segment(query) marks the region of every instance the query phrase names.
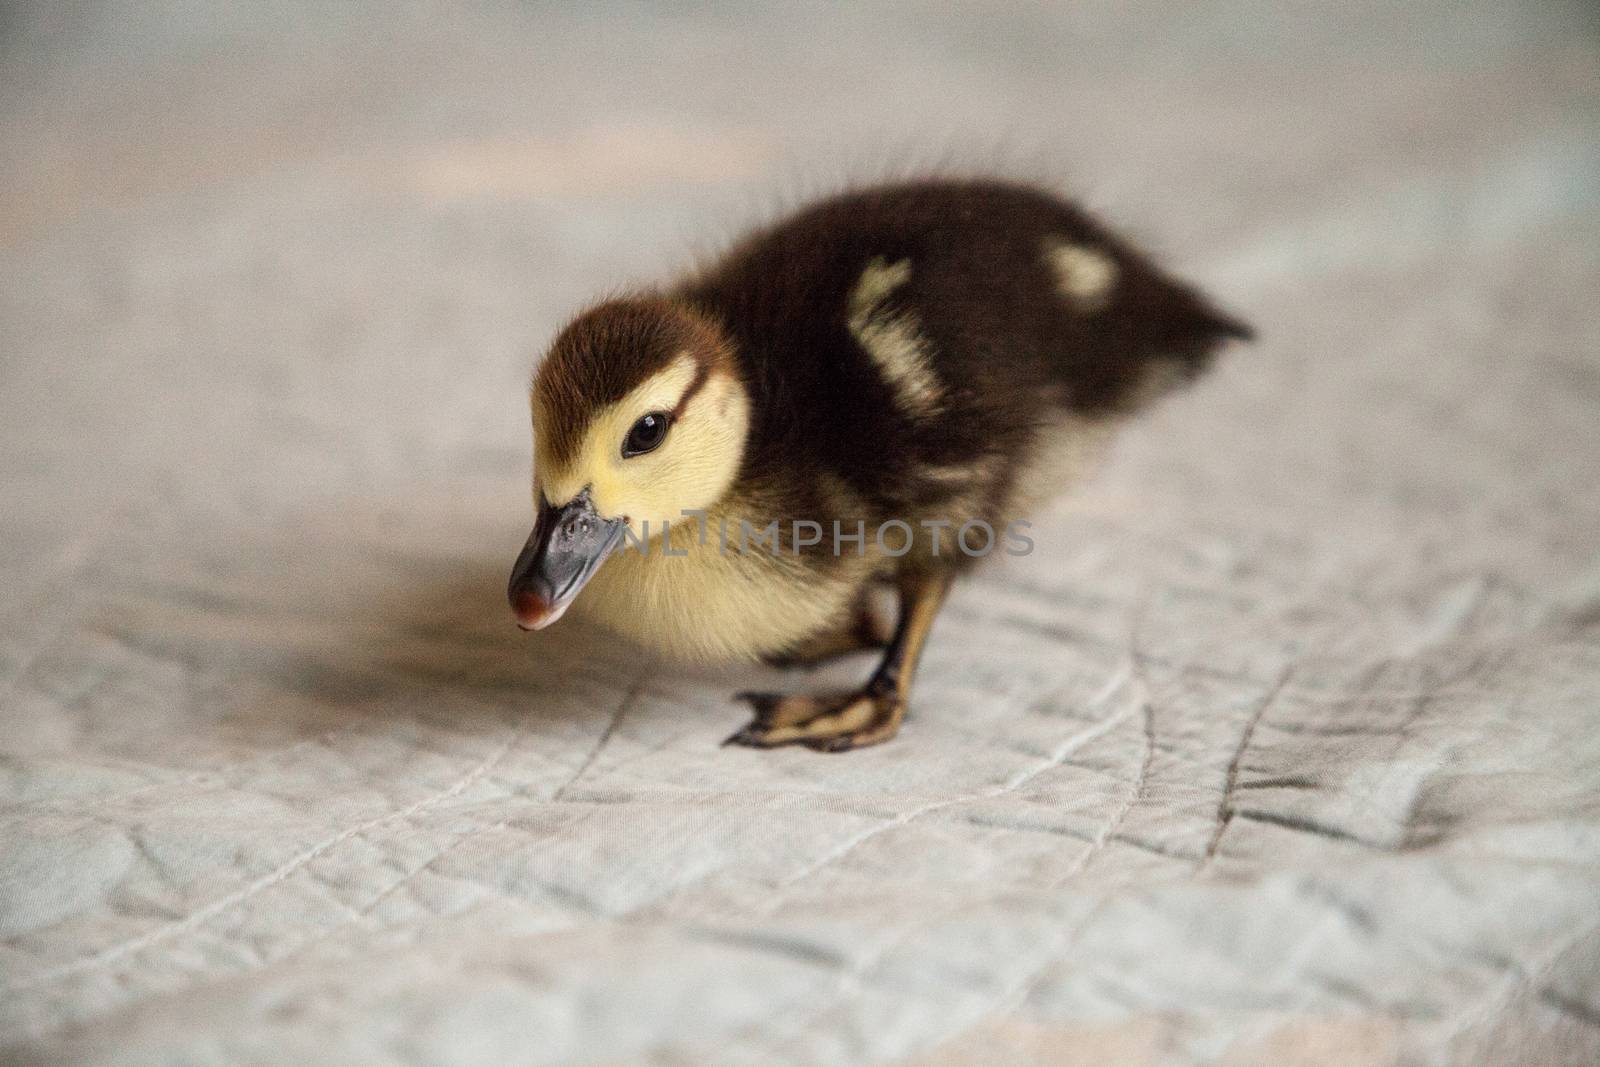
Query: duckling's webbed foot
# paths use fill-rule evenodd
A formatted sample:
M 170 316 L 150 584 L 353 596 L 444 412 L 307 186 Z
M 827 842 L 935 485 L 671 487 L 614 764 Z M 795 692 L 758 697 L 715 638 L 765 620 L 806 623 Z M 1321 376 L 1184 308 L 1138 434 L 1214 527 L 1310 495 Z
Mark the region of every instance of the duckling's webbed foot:
M 736 697 L 750 704 L 755 713 L 751 723 L 724 742 L 762 749 L 798 743 L 819 751 L 838 752 L 880 743 L 895 736 L 904 717 L 911 680 L 920 651 L 950 582 L 946 573 L 910 576 L 900 581 L 901 617 L 881 663 L 867 684 L 857 692 L 819 695 L 744 693 Z
M 750 704 L 755 713 L 751 722 L 724 743 L 763 748 L 800 744 L 821 751 L 835 752 L 876 743 L 894 736 L 904 715 L 904 704 L 895 691 L 873 692 L 871 685 L 857 692 L 816 695 L 761 693 L 741 693 L 737 698 Z

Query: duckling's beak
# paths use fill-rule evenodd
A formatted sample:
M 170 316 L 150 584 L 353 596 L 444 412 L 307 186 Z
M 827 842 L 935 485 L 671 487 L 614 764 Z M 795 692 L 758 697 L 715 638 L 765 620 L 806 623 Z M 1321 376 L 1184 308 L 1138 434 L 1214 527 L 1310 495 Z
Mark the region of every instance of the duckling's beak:
M 519 627 L 529 631 L 554 624 L 618 543 L 624 530 L 622 520 L 602 518 L 595 509 L 587 489 L 559 509 L 542 500 L 534 529 L 516 561 L 509 581 L 508 596 Z

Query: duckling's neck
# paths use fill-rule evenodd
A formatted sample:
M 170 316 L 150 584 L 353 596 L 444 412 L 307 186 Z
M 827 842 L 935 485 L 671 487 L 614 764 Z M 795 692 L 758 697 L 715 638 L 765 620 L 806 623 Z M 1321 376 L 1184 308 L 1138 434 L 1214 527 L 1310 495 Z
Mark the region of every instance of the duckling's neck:
M 849 611 L 865 562 L 820 571 L 785 547 L 758 541 L 760 512 L 746 494 L 733 494 L 700 516 L 689 516 L 644 543 L 626 543 L 604 564 L 574 606 L 579 613 L 649 649 L 674 658 L 696 661 L 747 661 L 774 655 L 837 623 Z

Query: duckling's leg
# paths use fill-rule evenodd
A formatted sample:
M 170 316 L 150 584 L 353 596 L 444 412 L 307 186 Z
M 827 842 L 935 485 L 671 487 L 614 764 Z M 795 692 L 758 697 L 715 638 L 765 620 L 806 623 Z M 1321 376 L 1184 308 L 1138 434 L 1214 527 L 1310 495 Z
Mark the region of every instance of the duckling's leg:
M 949 587 L 951 574 L 941 570 L 912 572 L 899 579 L 900 615 L 895 633 L 878 668 L 861 690 L 851 693 L 810 696 L 763 693 L 740 694 L 739 698 L 749 703 L 756 713 L 751 723 L 724 742 L 761 748 L 800 743 L 819 751 L 838 752 L 882 742 L 894 736 L 903 720 L 915 667 L 925 640 Z
M 781 668 L 811 666 L 860 651 L 887 648 L 893 637 L 893 625 L 883 612 L 875 609 L 871 587 L 859 596 L 845 625 L 813 636 L 784 652 L 763 658 L 768 665 Z

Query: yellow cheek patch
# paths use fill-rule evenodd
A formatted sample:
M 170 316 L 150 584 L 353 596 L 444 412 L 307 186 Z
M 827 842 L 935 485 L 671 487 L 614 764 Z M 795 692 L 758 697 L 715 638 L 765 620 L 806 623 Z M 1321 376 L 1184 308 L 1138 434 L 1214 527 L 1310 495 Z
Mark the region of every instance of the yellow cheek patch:
M 597 511 L 607 518 L 626 517 L 637 536 L 657 536 L 666 521 L 682 522 L 682 510 L 704 508 L 715 502 L 732 481 L 741 462 L 748 423 L 748 403 L 742 385 L 729 374 L 713 372 L 684 402 L 701 373 L 700 365 L 686 352 L 620 400 L 595 413 L 571 462 L 557 465 L 546 461 L 536 443 L 536 478 L 547 500 L 559 505 L 589 486 Z M 681 406 L 662 446 L 652 453 L 623 459 L 621 445 L 632 425 L 643 415 L 660 411 L 673 412 Z
M 694 379 L 698 364 L 686 353 L 637 387 L 621 400 L 598 411 L 590 421 L 581 444 L 569 462 L 560 465 L 546 461 L 547 450 L 541 446 L 540 422 L 560 416 L 547 412 L 535 425 L 535 478 L 549 501 L 558 505 L 572 498 L 586 485 L 592 485 L 597 503 L 605 487 L 614 488 L 615 472 L 622 462 L 621 446 L 628 430 L 639 417 L 653 411 L 672 410 Z

